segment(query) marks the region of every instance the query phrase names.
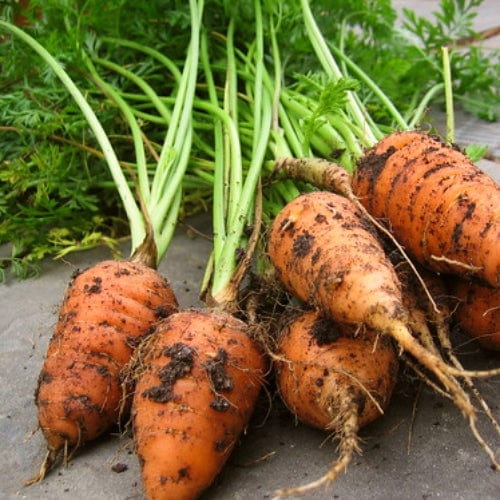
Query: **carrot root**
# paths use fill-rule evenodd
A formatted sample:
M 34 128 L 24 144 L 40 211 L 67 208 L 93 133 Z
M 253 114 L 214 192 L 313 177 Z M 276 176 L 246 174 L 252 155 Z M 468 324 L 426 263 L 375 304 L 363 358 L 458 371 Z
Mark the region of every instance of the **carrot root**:
M 59 319 L 49 343 L 43 366 L 40 373 L 35 398 L 38 409 L 38 422 L 46 440 L 48 452 L 37 475 L 28 484 L 41 480 L 54 465 L 59 454 L 64 450 L 63 462 L 67 462 L 81 445 L 103 434 L 114 425 L 118 425 L 124 408 L 124 393 L 121 378 L 123 369 L 130 360 L 135 348 L 159 320 L 177 310 L 177 302 L 169 283 L 151 268 L 137 262 L 109 260 L 101 262 L 73 277 L 59 311 Z
M 354 453 L 360 450 L 358 434 L 360 428 L 381 416 L 389 403 L 396 380 L 398 365 L 397 356 L 391 341 L 371 330 L 333 322 L 316 311 L 305 311 L 291 318 L 283 330 L 278 342 L 275 355 L 277 385 L 283 402 L 301 422 L 326 431 L 339 441 L 339 456 L 326 473 L 316 480 L 300 486 L 280 489 L 275 492 L 276 496 L 301 495 L 324 485 L 331 484 L 350 462 Z
M 321 477 L 308 483 L 299 486 L 279 489 L 274 492 L 276 498 L 299 495 L 303 495 L 322 486 L 327 486 L 334 482 L 340 473 L 344 472 L 350 463 L 355 452 L 359 452 L 360 450 L 358 433 L 359 429 L 358 416 L 357 416 L 359 409 L 357 404 L 351 404 L 344 412 L 340 411 L 335 423 L 332 427 L 343 430 L 340 439 L 339 452 L 339 458 L 332 463 L 328 471 Z
M 43 480 L 48 472 L 50 471 L 57 459 L 59 454 L 59 450 L 54 450 L 48 449 L 45 456 L 43 460 L 39 472 L 35 476 L 28 480 L 23 483 L 24 486 L 29 486 Z

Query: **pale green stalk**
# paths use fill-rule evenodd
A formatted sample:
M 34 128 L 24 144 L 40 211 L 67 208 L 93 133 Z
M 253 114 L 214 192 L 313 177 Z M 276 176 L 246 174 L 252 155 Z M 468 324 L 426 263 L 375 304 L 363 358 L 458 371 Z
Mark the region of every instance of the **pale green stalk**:
M 329 44 L 330 49 L 346 64 L 347 68 L 351 70 L 373 93 L 385 107 L 389 111 L 390 115 L 394 120 L 399 128 L 402 130 L 408 130 L 408 125 L 403 117 L 393 103 L 374 81 L 368 75 L 365 71 L 364 71 L 350 59 L 341 51 L 331 44 Z M 377 135 L 378 139 L 381 139 L 383 135 L 370 117 L 370 128 Z
M 102 90 L 106 94 L 113 100 L 120 110 L 125 118 L 131 130 L 134 145 L 136 166 L 140 195 L 144 203 L 147 204 L 150 194 L 149 178 L 142 134 L 140 127 L 131 108 L 115 89 L 101 78 L 91 61 L 87 57 L 87 65 L 94 80 Z
M 253 84 L 251 91 L 252 107 L 251 123 L 252 127 L 251 156 L 244 180 L 243 179 L 243 164 L 233 166 L 238 170 L 229 172 L 229 192 L 223 191 L 225 196 L 223 200 L 214 199 L 214 206 L 218 203 L 224 207 L 224 201 L 229 200 L 229 204 L 225 209 L 225 235 L 215 232 L 214 237 L 214 247 L 220 248 L 221 252 L 214 256 L 213 264 L 209 263 L 212 270 L 210 293 L 211 300 L 217 305 L 224 308 L 234 304 L 237 293 L 237 284 L 234 280 L 237 269 L 237 251 L 242 243 L 245 227 L 253 217 L 251 211 L 254 205 L 256 186 L 263 167 L 264 159 L 268 144 L 272 118 L 272 96 L 263 83 L 264 69 L 256 70 L 251 80 Z M 237 100 L 237 72 L 233 41 L 234 21 L 230 20 L 226 46 L 227 66 L 224 108 L 240 125 L 242 121 L 236 112 Z M 255 0 L 255 45 L 249 53 L 255 59 L 254 68 L 264 64 L 263 31 L 263 22 L 260 2 Z M 240 180 L 244 181 L 242 187 Z M 228 154 L 224 149 L 224 154 Z
M 157 237 L 157 244 L 160 256 L 170 242 L 172 231 L 164 230 L 165 224 L 168 229 L 171 225 L 170 221 L 177 218 L 178 210 L 178 205 L 175 201 L 178 195 L 177 191 L 181 189 L 182 180 L 187 167 L 192 139 L 192 113 L 194 97 L 196 89 L 200 39 L 201 19 L 203 8 L 203 0 L 198 0 L 198 7 L 195 0 L 190 0 L 191 10 L 194 14 L 191 26 L 191 38 L 186 61 L 179 86 L 178 95 L 172 113 L 171 121 L 167 132 L 153 180 L 149 209 L 154 232 Z
M 151 101 L 154 105 L 161 117 L 168 123 L 171 121 L 171 112 L 165 105 L 153 88 L 142 78 L 118 64 L 112 62 L 108 60 L 95 57 L 93 61 L 98 64 L 111 70 L 125 77 L 137 85 Z
M 430 102 L 434 97 L 437 94 L 443 90 L 444 84 L 440 83 L 433 86 L 427 92 L 420 101 L 418 106 L 413 110 L 413 115 L 412 119 L 408 123 L 408 129 L 411 130 L 415 128 L 419 124 L 427 109 Z
M 450 63 L 449 52 L 447 47 L 442 47 L 443 74 L 445 94 L 446 120 L 446 142 L 450 144 L 454 143 L 455 137 L 454 108 L 453 99 L 452 83 Z
M 320 63 L 327 74 L 331 78 L 336 81 L 344 76 L 338 66 L 313 16 L 308 0 L 300 0 L 305 24 L 309 37 Z M 377 138 L 373 133 L 370 127 L 369 118 L 365 110 L 360 106 L 356 97 L 352 92 L 348 92 L 349 108 L 357 125 L 365 131 L 367 140 L 373 143 L 377 142 Z
M 182 75 L 177 66 L 172 60 L 157 50 L 153 48 L 134 41 L 110 37 L 103 37 L 102 41 L 131 48 L 137 51 L 141 51 L 155 59 L 168 69 L 173 76 L 176 83 L 180 82 Z
M 226 40 L 226 56 L 227 60 L 226 79 L 224 91 L 224 109 L 237 125 L 239 119 L 238 112 L 237 81 L 238 73 L 236 69 L 236 61 L 234 43 L 234 38 L 235 22 L 233 17 L 229 21 Z M 234 164 L 230 160 L 233 156 L 232 151 L 234 147 L 239 147 L 239 139 L 237 144 L 232 143 L 229 137 L 225 135 L 224 139 L 225 177 L 225 185 L 228 186 L 228 191 L 225 195 L 224 200 L 229 217 L 225 220 L 229 221 L 235 213 L 235 208 L 239 201 L 243 182 L 241 165 Z

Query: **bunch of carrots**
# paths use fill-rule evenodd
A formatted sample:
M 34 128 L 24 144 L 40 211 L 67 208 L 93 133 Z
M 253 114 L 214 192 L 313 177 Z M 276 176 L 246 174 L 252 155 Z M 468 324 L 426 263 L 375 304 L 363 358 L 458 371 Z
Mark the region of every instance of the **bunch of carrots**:
M 459 310 L 456 316 L 464 331 L 471 329 L 481 336 L 483 346 L 499 350 L 494 340 L 498 335 L 498 298 L 500 259 L 497 249 L 500 238 L 500 189 L 494 181 L 482 172 L 458 149 L 429 134 L 409 130 L 400 116 L 400 130 L 384 136 L 370 122 L 355 93 L 351 93 L 347 108 L 351 122 L 371 132 L 361 153 L 349 148 L 355 164 L 351 174 L 341 165 L 314 158 L 281 158 L 276 165 L 277 170 L 321 190 L 300 195 L 287 203 L 274 219 L 269 234 L 268 253 L 282 285 L 315 312 L 307 321 L 301 316 L 285 327 L 274 353 L 278 370 L 278 388 L 286 405 L 304 422 L 334 433 L 340 440 L 340 457 L 324 476 L 306 485 L 282 490 L 280 494 L 299 494 L 331 481 L 344 469 L 358 445 L 356 435 L 360 426 L 374 418 L 364 415 L 367 397 L 377 404 L 377 416 L 381 415 L 390 398 L 395 374 L 394 361 L 383 363 L 386 340 L 391 343 L 421 378 L 452 400 L 468 420 L 471 430 L 497 470 L 499 463 L 492 448 L 479 433 L 476 424 L 478 410 L 470 398 L 475 398 L 498 434 L 500 427 L 488 405 L 474 385 L 472 378 L 489 374 L 465 371 L 453 352 L 450 335 L 450 318 L 454 306 Z M 340 77 L 340 70 L 305 1 L 302 2 L 306 27 L 320 62 L 334 80 Z M 339 344 L 347 339 L 353 338 L 361 345 L 371 342 L 370 362 L 379 370 L 368 374 L 364 364 L 368 362 L 355 354 L 354 345 L 341 358 Z M 327 321 L 331 321 L 329 341 L 318 335 L 318 321 Z M 437 304 L 449 292 L 459 297 L 459 304 Z M 439 281 L 446 275 L 454 275 L 450 292 Z M 482 316 L 476 329 L 474 317 L 476 313 Z M 310 371 L 314 378 L 302 374 Z
M 459 149 L 431 135 L 414 131 L 394 109 L 400 131 L 384 135 L 373 122 L 337 61 L 344 54 L 333 54 L 314 20 L 307 0 L 300 0 L 306 33 L 329 80 L 318 104 L 295 89 L 283 87 L 275 16 L 267 27 L 274 63 L 270 70 L 264 61 L 264 18 L 260 1 L 254 0 L 254 41 L 245 53 L 235 45 L 236 20 L 230 14 L 227 32 L 211 40 L 202 26 L 204 0 L 190 0 L 191 36 L 182 71 L 153 49 L 115 39 L 107 42 L 142 51 L 164 62 L 177 84 L 173 96 L 160 96 L 140 77 L 101 59 L 87 60 L 89 74 L 104 95 L 114 103 L 130 128 L 136 157 L 135 172 L 123 168 L 97 118 L 64 69 L 32 37 L 3 21 L 0 25 L 26 42 L 44 58 L 75 98 L 101 146 L 128 217 L 132 246 L 129 260 L 102 262 L 73 277 L 64 299 L 36 389 L 39 424 L 47 443 L 47 454 L 38 474 L 29 483 L 43 479 L 61 455 L 65 462 L 81 446 L 130 418 L 147 498 L 196 498 L 213 483 L 248 423 L 268 373 L 275 368 L 277 389 L 286 406 L 304 423 L 332 432 L 340 441 L 340 456 L 323 476 L 307 484 L 277 491 L 277 495 L 301 494 L 333 481 L 360 447 L 358 429 L 381 416 L 390 403 L 401 361 L 406 363 L 435 390 L 452 400 L 468 421 L 473 434 L 497 470 L 499 461 L 476 427 L 478 403 L 500 435 L 500 427 L 473 380 L 500 373 L 465 370 L 453 352 L 450 334 L 453 320 L 488 348 L 499 350 L 500 230 L 500 191 L 497 184 L 473 165 Z M 201 111 L 210 127 L 214 145 L 211 174 L 203 173 L 213 188 L 213 245 L 201 291 L 207 307 L 180 311 L 172 286 L 154 270 L 167 252 L 179 214 L 194 147 L 208 149 L 192 123 L 194 114 Z M 140 119 L 147 117 L 167 126 L 153 172 L 146 162 L 145 147 L 154 150 L 141 132 Z M 284 317 L 273 317 L 271 325 L 280 325 L 279 335 L 262 320 L 271 301 L 265 292 L 270 281 L 275 290 L 293 295 Z M 142 93 L 126 94 L 107 82 L 98 69 L 103 67 L 131 81 Z M 326 160 L 332 143 L 337 146 L 339 165 Z M 224 72 L 215 73 L 210 57 L 216 51 Z M 144 103 L 140 115 L 128 103 L 132 100 Z M 242 87 L 246 91 L 245 108 L 238 107 Z M 203 103 L 195 98 L 199 86 L 205 93 Z M 448 294 L 458 298 L 453 304 L 442 300 Z M 243 279 L 251 274 L 250 289 Z

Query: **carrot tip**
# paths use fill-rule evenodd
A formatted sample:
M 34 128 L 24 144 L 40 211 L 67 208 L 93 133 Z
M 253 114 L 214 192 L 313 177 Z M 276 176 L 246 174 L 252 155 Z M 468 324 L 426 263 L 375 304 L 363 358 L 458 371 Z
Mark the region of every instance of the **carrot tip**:
M 45 478 L 46 474 L 50 471 L 54 464 L 60 451 L 56 450 L 49 449 L 46 454 L 39 471 L 35 476 L 28 480 L 23 483 L 23 486 L 29 486 L 41 481 Z

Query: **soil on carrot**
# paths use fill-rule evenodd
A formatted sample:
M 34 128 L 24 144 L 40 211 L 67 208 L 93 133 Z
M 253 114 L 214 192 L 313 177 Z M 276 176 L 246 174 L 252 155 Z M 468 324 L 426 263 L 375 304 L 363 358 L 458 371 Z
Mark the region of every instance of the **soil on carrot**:
M 210 402 L 210 407 L 216 411 L 223 412 L 227 411 L 230 406 L 229 402 L 219 393 L 224 392 L 228 393 L 232 391 L 234 387 L 234 381 L 228 374 L 226 369 L 228 356 L 227 351 L 222 348 L 219 348 L 216 355 L 205 363 L 204 366 L 209 378 L 213 390 L 215 394 L 215 398 Z
M 294 254 L 298 257 L 305 257 L 310 251 L 313 246 L 314 242 L 314 236 L 306 230 L 303 234 L 297 236 L 293 243 L 293 250 Z
M 143 396 L 160 403 L 164 403 L 172 400 L 176 397 L 172 389 L 177 380 L 184 377 L 190 373 L 194 364 L 194 360 L 195 350 L 187 345 L 182 343 L 176 343 L 164 349 L 163 354 L 171 358 L 170 362 L 163 367 L 158 373 L 161 383 L 146 390 L 142 394 Z
M 358 170 L 366 171 L 370 173 L 370 185 L 374 185 L 383 170 L 388 158 L 396 151 L 396 147 L 390 146 L 387 151 L 381 154 L 368 154 L 360 158 L 358 162 Z
M 84 286 L 84 292 L 88 294 L 99 293 L 102 291 L 102 278 L 98 276 L 94 276 L 92 280 L 93 284 L 92 285 L 86 284 Z
M 319 318 L 314 321 L 310 331 L 312 337 L 316 342 L 318 346 L 327 345 L 332 343 L 339 338 L 340 332 L 335 328 L 333 326 L 331 321 L 325 318 Z

